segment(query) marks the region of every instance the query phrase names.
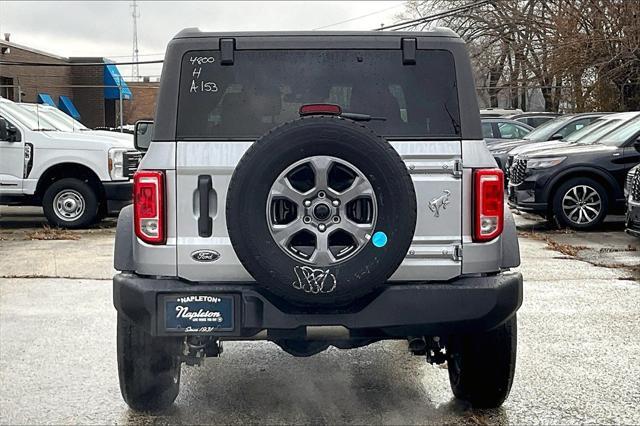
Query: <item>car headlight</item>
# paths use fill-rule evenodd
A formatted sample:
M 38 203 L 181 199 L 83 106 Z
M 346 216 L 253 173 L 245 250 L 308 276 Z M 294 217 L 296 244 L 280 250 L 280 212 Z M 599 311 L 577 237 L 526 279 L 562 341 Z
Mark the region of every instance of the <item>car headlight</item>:
M 552 157 L 548 158 L 538 158 L 528 159 L 527 166 L 528 169 L 538 169 L 549 168 L 557 165 L 564 161 L 567 157 Z
M 129 178 L 124 176 L 123 160 L 124 154 L 127 150 L 123 148 L 113 148 L 109 150 L 108 157 L 108 167 L 110 176 L 112 180 L 124 180 Z

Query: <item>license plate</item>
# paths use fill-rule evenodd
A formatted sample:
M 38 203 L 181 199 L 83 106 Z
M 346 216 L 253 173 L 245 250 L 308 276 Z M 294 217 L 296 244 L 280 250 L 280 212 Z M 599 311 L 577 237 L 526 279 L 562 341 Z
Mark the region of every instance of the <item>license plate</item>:
M 233 331 L 234 327 L 234 298 L 229 295 L 193 294 L 164 296 L 164 304 L 165 328 L 167 332 L 196 333 L 209 333 L 219 331 Z

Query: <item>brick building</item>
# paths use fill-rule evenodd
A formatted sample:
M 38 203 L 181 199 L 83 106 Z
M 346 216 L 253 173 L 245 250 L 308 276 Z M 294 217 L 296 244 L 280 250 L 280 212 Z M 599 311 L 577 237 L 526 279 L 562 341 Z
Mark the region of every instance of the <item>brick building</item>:
M 7 34 L 4 40 L 0 40 L 0 96 L 16 101 L 34 103 L 51 103 L 91 128 L 103 126 L 113 127 L 119 124 L 119 93 L 117 85 L 122 83 L 123 106 L 132 99 L 131 93 L 114 65 L 109 65 L 109 60 L 102 57 L 78 57 L 66 58 L 9 42 Z M 51 64 L 46 66 L 38 65 L 22 65 L 26 63 Z M 101 65 L 77 65 L 87 63 Z
M 128 124 L 133 124 L 139 120 L 154 120 L 158 92 L 160 83 L 150 81 L 137 82 L 129 82 L 128 85 L 132 93 L 132 100 L 124 104 L 124 122 Z

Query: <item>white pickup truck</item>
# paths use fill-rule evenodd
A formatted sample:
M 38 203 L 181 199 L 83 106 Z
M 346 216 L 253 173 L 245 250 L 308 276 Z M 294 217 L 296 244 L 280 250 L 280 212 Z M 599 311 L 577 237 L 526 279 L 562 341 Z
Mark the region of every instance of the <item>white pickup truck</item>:
M 0 99 L 0 205 L 41 205 L 48 220 L 53 226 L 68 228 L 79 228 L 91 225 L 110 213 L 115 213 L 132 201 L 132 174 L 136 170 L 142 154 L 134 149 L 132 136 L 110 132 L 89 130 L 78 122 L 51 107 L 15 103 L 5 99 Z

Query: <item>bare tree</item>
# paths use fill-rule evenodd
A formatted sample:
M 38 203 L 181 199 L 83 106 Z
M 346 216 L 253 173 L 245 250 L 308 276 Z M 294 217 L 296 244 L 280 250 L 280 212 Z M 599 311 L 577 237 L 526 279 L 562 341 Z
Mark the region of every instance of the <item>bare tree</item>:
M 640 109 L 640 1 L 618 0 L 491 0 L 462 10 L 448 17 L 413 26 L 416 31 L 435 25 L 445 25 L 455 30 L 468 42 L 478 86 L 483 89 L 491 106 L 497 106 L 500 94 L 511 106 L 527 108 L 527 96 L 533 89 L 538 90 L 544 101 L 544 108 L 549 111 L 568 110 L 581 111 L 593 109 L 608 110 Z M 474 4 L 471 0 L 408 0 L 404 13 L 396 17 L 401 21 Z

